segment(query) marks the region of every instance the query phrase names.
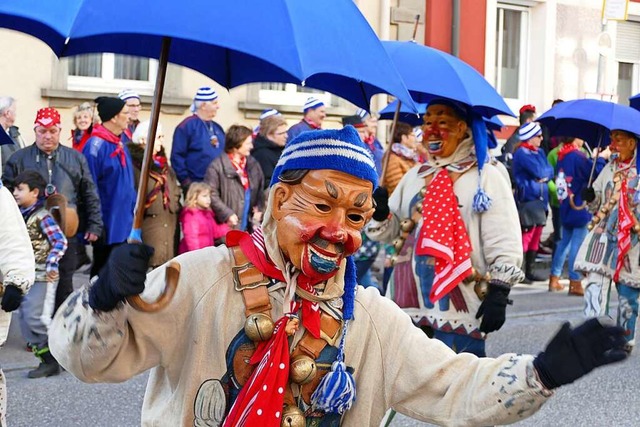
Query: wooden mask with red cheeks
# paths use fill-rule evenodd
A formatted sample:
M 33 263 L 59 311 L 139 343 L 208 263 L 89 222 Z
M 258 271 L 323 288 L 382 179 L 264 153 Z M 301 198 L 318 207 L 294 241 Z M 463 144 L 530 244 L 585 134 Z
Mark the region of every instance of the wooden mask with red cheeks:
M 451 106 L 440 104 L 429 105 L 424 116 L 423 133 L 423 143 L 430 156 L 443 157 L 445 158 L 451 156 L 455 151 L 459 143 L 467 137 L 468 126 L 464 119 L 459 116 Z
M 342 172 L 326 169 L 309 171 L 298 184 L 277 183 L 274 189 L 272 200 L 272 217 L 277 222 L 276 231 L 279 246 L 285 258 L 315 283 L 331 278 L 338 270 L 343 259 L 355 253 L 362 243 L 360 232 L 373 213 L 372 183 Z
M 637 139 L 633 134 L 620 130 L 613 130 L 610 135 L 611 144 L 610 145 L 610 150 L 614 153 L 618 153 L 618 161 L 625 161 L 630 160 L 633 156 L 637 146 Z

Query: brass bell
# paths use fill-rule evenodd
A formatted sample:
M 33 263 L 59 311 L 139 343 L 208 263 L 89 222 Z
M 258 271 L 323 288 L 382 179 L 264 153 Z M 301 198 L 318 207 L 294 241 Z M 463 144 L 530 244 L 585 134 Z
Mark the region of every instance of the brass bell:
M 390 261 L 391 267 L 395 266 L 396 263 L 398 259 L 398 255 L 396 254 L 395 254 L 391 256 Z
M 400 222 L 400 227 L 403 232 L 410 232 L 414 229 L 415 225 L 415 223 L 412 219 L 408 218 L 405 219 Z
M 479 281 L 481 282 L 476 282 L 474 286 L 474 291 L 480 300 L 484 300 L 488 291 L 488 283 L 484 281 Z
M 423 206 L 420 202 L 420 204 L 417 204 L 416 209 L 419 213 L 422 213 L 423 211 Z
M 615 205 L 617 201 L 613 198 L 611 198 L 610 200 L 609 198 L 608 204 L 611 206 L 615 206 Z
M 609 211 L 609 210 L 608 206 L 603 206 L 600 210 L 600 212 L 606 215 Z
M 587 227 L 588 231 L 590 231 L 594 228 L 595 224 L 592 222 L 588 224 Z
M 274 330 L 274 323 L 270 317 L 264 313 L 254 313 L 247 317 L 244 328 L 245 334 L 253 341 L 265 341 L 271 338 Z
M 282 419 L 281 423 L 281 427 L 306 427 L 306 420 L 303 412 L 297 406 L 289 405 L 285 405 L 283 409 Z
M 640 223 L 635 223 L 633 227 L 633 231 L 636 233 L 640 233 Z
M 398 238 L 394 239 L 392 244 L 397 254 L 399 254 L 404 246 L 405 242 L 405 238 L 401 237 L 396 237 Z
M 300 385 L 305 384 L 309 382 L 315 377 L 317 370 L 316 364 L 314 360 L 310 357 L 305 355 L 299 355 L 292 360 L 290 364 L 290 377 L 291 381 L 295 383 Z
M 420 191 L 420 195 L 423 199 L 426 194 L 427 189 L 426 187 L 422 187 Z

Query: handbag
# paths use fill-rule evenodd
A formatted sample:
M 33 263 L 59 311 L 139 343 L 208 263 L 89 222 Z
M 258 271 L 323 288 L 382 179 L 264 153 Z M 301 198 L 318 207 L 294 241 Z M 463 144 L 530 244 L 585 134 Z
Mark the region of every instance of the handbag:
M 530 201 L 518 203 L 518 211 L 520 222 L 522 228 L 530 228 L 536 226 L 543 226 L 546 224 L 547 208 L 543 200 L 536 199 Z

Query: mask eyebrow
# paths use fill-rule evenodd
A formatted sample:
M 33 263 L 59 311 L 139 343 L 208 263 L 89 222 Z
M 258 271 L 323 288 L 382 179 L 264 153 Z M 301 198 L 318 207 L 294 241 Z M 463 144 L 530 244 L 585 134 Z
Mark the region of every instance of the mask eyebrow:
M 357 207 L 363 207 L 369 197 L 368 193 L 364 193 L 365 192 L 358 194 L 359 195 L 355 198 L 354 205 Z
M 325 187 L 328 193 L 332 198 L 337 199 L 339 195 L 337 187 L 331 182 L 327 180 L 325 182 Z

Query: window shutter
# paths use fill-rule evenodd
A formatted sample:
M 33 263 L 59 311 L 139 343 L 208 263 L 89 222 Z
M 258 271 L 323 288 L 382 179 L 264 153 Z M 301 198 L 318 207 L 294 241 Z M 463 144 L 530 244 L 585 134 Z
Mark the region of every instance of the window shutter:
M 617 21 L 616 42 L 616 60 L 620 62 L 640 62 L 640 23 L 627 21 Z

